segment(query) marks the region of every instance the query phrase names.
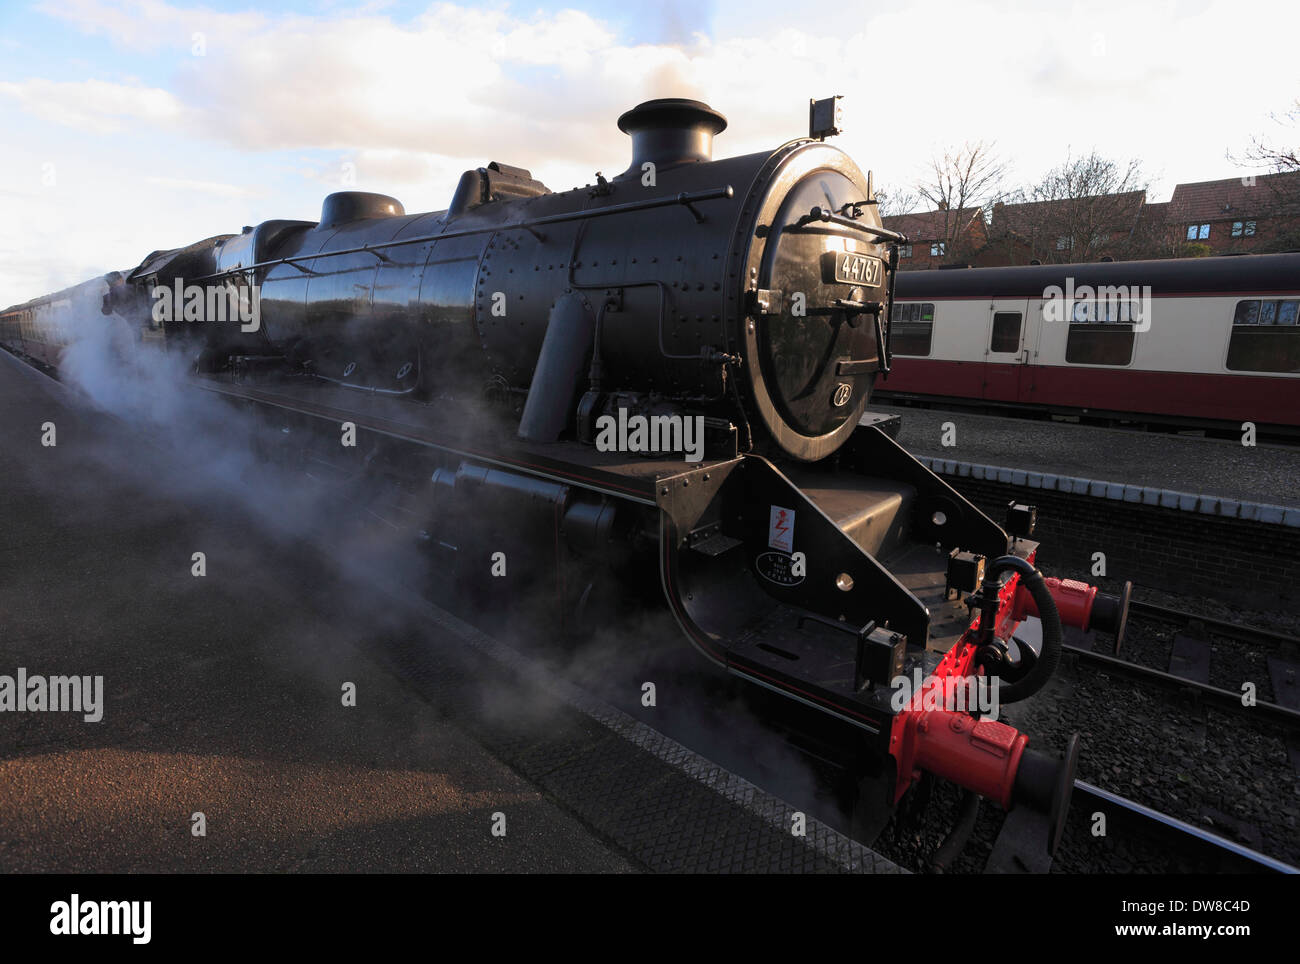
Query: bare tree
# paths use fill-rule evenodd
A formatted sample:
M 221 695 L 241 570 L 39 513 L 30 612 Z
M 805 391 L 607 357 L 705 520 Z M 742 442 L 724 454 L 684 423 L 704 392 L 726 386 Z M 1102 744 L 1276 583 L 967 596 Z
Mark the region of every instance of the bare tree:
M 1101 156 L 1095 150 L 1084 156 L 1070 157 L 1027 190 L 1021 191 L 993 214 L 994 241 L 1013 240 L 1028 247 L 1031 257 L 1046 263 L 1065 263 L 1096 260 L 1104 254 L 1116 257 L 1129 257 L 1143 245 L 1141 214 L 1149 182 L 1137 161 L 1122 162 Z
M 1284 173 L 1300 170 L 1300 150 L 1295 146 L 1275 145 L 1260 137 L 1254 137 L 1249 148 L 1240 156 L 1235 156 L 1230 150 L 1227 154 L 1228 159 L 1238 164 L 1265 170 L 1271 173 Z M 1300 98 L 1298 98 L 1290 109 L 1281 117 L 1271 113 L 1271 120 L 1282 126 L 1295 128 L 1300 120 Z
M 1290 250 L 1300 247 L 1300 176 L 1287 177 L 1265 177 L 1256 182 L 1264 189 L 1257 201 L 1259 205 L 1256 213 L 1274 222 L 1275 228 L 1268 241 L 1257 250 Z M 1300 124 L 1300 99 L 1297 99 L 1290 110 L 1280 117 L 1274 113 L 1269 117 L 1280 126 L 1291 130 L 1285 135 L 1290 144 L 1276 144 L 1263 137 L 1253 137 L 1250 145 L 1240 156 L 1227 151 L 1228 159 L 1239 165 L 1264 171 L 1268 174 L 1297 174 L 1300 170 L 1300 149 L 1292 139 L 1296 137 L 1296 129 Z M 1248 177 L 1242 183 L 1257 183 Z
M 882 218 L 911 213 L 915 211 L 920 207 L 921 201 L 920 197 L 915 191 L 904 189 L 879 189 L 875 190 L 878 203 L 878 212 Z
M 918 194 L 931 208 L 942 213 L 939 218 L 941 238 L 949 255 L 968 254 L 972 243 L 968 230 L 971 220 L 977 209 L 983 209 L 981 216 L 985 216 L 993 203 L 1004 196 L 1007 165 L 996 153 L 994 144 L 981 141 L 974 143 L 967 142 L 959 149 L 945 151 L 942 158 L 932 158 L 930 179 L 917 185 Z
M 1155 205 L 1163 211 L 1159 215 L 1151 213 L 1150 205 L 1140 216 L 1137 227 L 1123 256 L 1139 259 L 1153 258 L 1157 259 L 1206 256 L 1212 252 L 1209 246 L 1203 242 L 1189 241 L 1186 237 L 1183 221 L 1170 221 L 1163 212 L 1167 205 Z

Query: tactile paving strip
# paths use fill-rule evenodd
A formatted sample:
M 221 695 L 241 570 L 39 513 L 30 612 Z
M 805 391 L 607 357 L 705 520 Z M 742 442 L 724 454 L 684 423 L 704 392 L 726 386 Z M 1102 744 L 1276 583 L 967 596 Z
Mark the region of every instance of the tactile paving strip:
M 397 596 L 404 605 L 417 607 L 449 639 L 466 645 L 466 652 L 457 656 L 403 639 L 385 653 L 393 669 L 406 677 L 427 700 L 464 723 L 485 746 L 648 871 L 692 873 L 904 873 L 897 865 L 808 815 L 803 837 L 792 834 L 794 807 L 584 691 L 442 609 L 407 595 Z M 509 675 L 508 682 L 493 681 L 492 701 L 510 701 L 511 712 L 496 713 L 475 692 L 476 673 L 461 657 L 472 654 L 471 662 L 491 661 L 493 676 Z
M 1053 490 L 1063 493 L 1166 508 L 1291 527 L 1300 527 L 1300 508 L 1253 502 L 1107 481 L 952 460 L 920 455 L 917 460 L 937 474 L 986 480 L 1023 487 Z

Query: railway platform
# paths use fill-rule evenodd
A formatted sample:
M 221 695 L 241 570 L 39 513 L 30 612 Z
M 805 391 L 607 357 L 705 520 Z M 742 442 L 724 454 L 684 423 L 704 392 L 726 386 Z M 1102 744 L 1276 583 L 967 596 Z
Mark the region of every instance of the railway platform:
M 1240 441 L 1089 426 L 1070 423 L 994 416 L 941 409 L 872 404 L 868 411 L 899 416 L 902 422 L 898 441 L 936 473 L 946 476 L 967 477 L 1139 505 L 1158 506 L 1190 513 L 1300 528 L 1300 491 L 1293 481 L 1300 476 L 1300 447 L 1271 444 L 1243 445 Z
M 80 713 L 37 704 L 0 711 L 0 872 L 506 872 L 767 871 L 896 872 L 895 866 L 809 817 L 805 837 L 792 837 L 788 805 L 558 679 L 537 676 L 526 661 L 449 616 L 380 592 L 355 574 L 376 564 L 336 565 L 289 530 L 276 529 L 239 488 L 237 467 L 204 464 L 83 404 L 66 389 L 0 351 L 0 618 L 3 622 L 0 677 L 79 677 L 88 681 Z

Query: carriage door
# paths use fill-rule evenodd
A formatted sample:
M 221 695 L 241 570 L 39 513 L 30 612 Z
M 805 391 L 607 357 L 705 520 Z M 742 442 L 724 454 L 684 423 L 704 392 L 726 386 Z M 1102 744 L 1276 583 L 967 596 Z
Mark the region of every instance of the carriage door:
M 1027 337 L 1027 299 L 995 300 L 990 301 L 985 336 L 983 398 L 990 401 L 1016 402 L 1029 390 L 1028 364 L 1031 346 Z

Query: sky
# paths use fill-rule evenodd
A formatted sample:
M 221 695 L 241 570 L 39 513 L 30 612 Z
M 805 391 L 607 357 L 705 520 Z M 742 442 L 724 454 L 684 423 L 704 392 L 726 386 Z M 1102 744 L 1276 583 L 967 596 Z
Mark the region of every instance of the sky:
M 843 94 L 846 131 L 834 140 L 886 189 L 906 190 L 924 177 L 931 157 L 969 141 L 993 142 L 1016 184 L 1030 184 L 1069 156 L 1096 150 L 1107 157 L 1138 160 L 1153 183 L 1152 200 L 1166 200 L 1175 184 L 1245 174 L 1226 154 L 1241 153 L 1255 136 L 1295 143 L 1300 131 L 1275 122 L 1300 96 L 1295 0 L 1091 0 L 1087 3 L 1005 0 L 863 3 L 846 0 L 625 0 L 591 3 L 241 2 L 193 4 L 180 0 L 0 0 L 0 305 L 12 305 L 111 270 L 132 268 L 150 253 L 274 218 L 317 219 L 324 194 L 350 188 L 394 194 L 410 212 L 444 209 L 461 172 L 495 160 L 529 169 L 552 189 L 564 190 L 625 169 L 631 142 L 614 125 L 621 112 L 652 97 L 689 95 L 726 114 L 731 126 L 715 140 L 716 157 L 768 149 L 806 133 L 808 98 Z

